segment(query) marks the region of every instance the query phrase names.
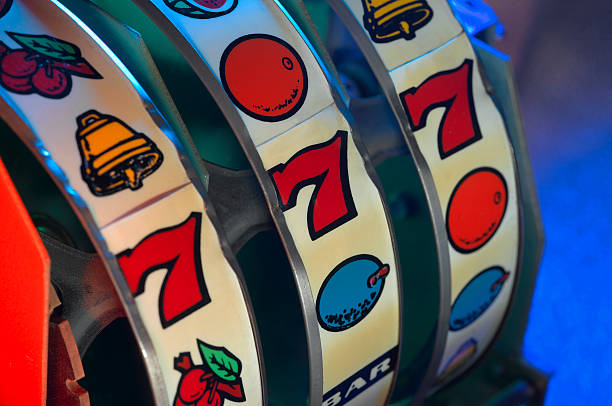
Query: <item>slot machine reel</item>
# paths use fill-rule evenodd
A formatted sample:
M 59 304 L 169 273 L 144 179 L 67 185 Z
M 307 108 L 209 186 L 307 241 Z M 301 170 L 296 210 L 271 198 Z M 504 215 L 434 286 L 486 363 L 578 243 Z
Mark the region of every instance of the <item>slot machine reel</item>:
M 152 401 L 157 405 L 192 403 L 204 399 L 218 404 L 226 399 L 257 405 L 266 404 L 258 335 L 240 272 L 219 229 L 201 177 L 195 167 L 199 162 L 190 161 L 176 136 L 183 129 L 170 126 L 126 67 L 96 34 L 60 2 L 51 0 L 43 2 L 14 2 L 2 22 L 28 57 L 41 65 L 27 71 L 24 80 L 31 81 L 32 88 L 25 93 L 5 84 L 0 91 L 0 115 L 40 162 L 74 210 L 100 256 L 85 255 L 52 239 L 47 243 L 59 273 L 54 275 L 62 301 L 69 302 L 62 311 L 74 321 L 76 340 L 63 323 L 59 323 L 60 333 L 51 329 L 54 351 L 49 402 L 63 404 L 69 399 L 81 405 L 88 403 L 83 389 L 74 381 L 82 376 L 74 342 L 85 352 L 94 336 L 116 317 L 119 303 L 130 323 L 150 382 Z M 34 71 L 60 81 L 41 88 Z M 77 71 L 84 77 L 68 86 L 62 79 Z M 106 268 L 111 284 L 100 275 L 96 262 Z
M 266 2 L 272 18 L 249 14 L 254 21 L 268 21 L 272 33 L 256 36 L 248 23 L 236 31 L 244 36 L 231 32 L 237 25 L 230 25 L 218 31 L 220 42 L 230 43 L 223 53 L 217 70 L 215 43 L 198 43 L 199 34 L 192 22 L 198 20 L 213 26 L 216 18 L 229 18 L 246 6 L 238 1 L 216 2 L 191 1 L 136 1 L 146 13 L 137 14 L 128 3 L 118 7 L 110 2 L 95 1 L 115 17 L 144 33 L 153 57 L 167 83 L 193 139 L 182 131 L 176 131 L 187 149 L 186 154 L 193 160 L 202 157 L 207 171 L 201 178 L 208 187 L 207 199 L 215 208 L 218 225 L 234 253 L 239 252 L 239 259 L 251 251 L 248 261 L 265 263 L 265 260 L 253 254 L 253 240 L 262 245 L 254 249 L 263 252 L 270 240 L 279 239 L 275 232 L 262 241 L 260 231 L 277 227 L 284 245 L 295 248 L 284 253 L 280 241 L 272 256 L 288 256 L 291 262 L 281 269 L 289 275 L 296 272 L 301 303 L 294 304 L 294 308 L 303 307 L 306 320 L 304 336 L 308 336 L 309 360 L 301 360 L 298 369 L 310 365 L 307 394 L 298 395 L 309 399 L 309 404 L 340 405 L 388 404 L 394 380 L 399 379 L 392 402 L 420 404 L 436 378 L 438 385 L 456 377 L 458 371 L 476 358 L 481 349 L 474 340 L 468 340 L 449 357 L 442 353 L 449 324 L 471 323 L 480 315 L 467 321 L 456 302 L 451 310 L 448 259 L 445 260 L 439 225 L 444 219 L 435 213 L 436 194 L 432 194 L 433 179 L 424 181 L 427 184 L 423 193 L 423 177 L 429 171 L 422 161 L 415 166 L 411 161 L 409 150 L 415 154 L 416 145 L 406 145 L 404 127 L 396 122 L 397 111 L 386 102 L 384 94 L 368 99 L 353 96 L 350 101 L 344 89 L 335 82 L 334 66 L 313 50 L 321 46 L 317 39 L 307 36 L 279 4 Z M 297 204 L 290 201 L 305 194 L 299 191 L 304 186 L 287 175 L 291 163 L 313 151 L 331 151 L 337 145 L 342 155 L 349 145 L 349 180 L 352 189 L 359 182 L 358 194 L 383 203 L 383 208 L 375 214 L 390 223 L 392 217 L 396 237 L 391 230 L 391 238 L 380 252 L 398 249 L 395 255 L 385 255 L 393 261 L 360 253 L 328 265 L 325 273 L 319 276 L 299 262 L 309 263 L 309 252 L 328 232 L 330 223 L 325 217 L 313 217 L 311 212 L 304 232 L 296 230 L 291 211 Z M 82 166 L 81 176 L 93 195 L 135 192 L 153 182 L 155 172 L 166 164 L 166 152 L 158 148 L 159 142 L 149 138 L 150 134 L 118 118 L 93 110 L 81 114 L 76 135 Z M 352 370 L 346 369 L 338 373 L 333 369 L 340 365 L 333 355 L 325 355 L 325 346 L 333 347 L 331 337 L 341 331 L 353 332 L 380 315 L 374 311 L 383 307 L 393 289 L 400 290 L 398 253 L 404 268 L 404 286 L 399 294 L 412 303 L 418 298 L 427 310 L 436 314 L 420 320 L 426 326 L 420 340 L 406 334 L 415 324 L 406 326 L 406 319 L 413 322 L 417 311 L 408 311 L 405 302 L 401 309 L 404 335 L 401 354 L 396 347 L 376 358 L 373 353 L 361 358 L 373 361 L 365 365 L 360 358 Z M 120 44 L 126 30 L 83 1 L 67 0 L 62 2 L 94 29 L 110 46 L 151 96 L 171 124 L 176 124 L 171 101 L 168 105 L 168 93 L 158 85 L 160 79 L 140 38 L 132 36 L 132 45 Z M 433 2 L 409 1 L 364 2 L 363 27 L 374 43 L 409 41 L 420 36 L 431 24 L 436 8 L 429 5 Z M 278 103 L 276 99 L 255 98 L 241 85 L 245 72 L 239 67 L 258 59 L 264 64 L 269 47 L 271 55 L 279 51 L 284 69 L 297 75 L 288 79 L 302 83 Z M 347 303 L 334 304 L 338 281 L 346 285 L 345 276 L 363 267 L 365 285 L 353 291 L 364 297 L 362 290 L 373 294 L 365 303 L 359 296 L 350 308 L 345 322 L 342 306 Z M 75 310 L 71 316 L 75 321 L 81 318 L 81 327 L 75 328 L 76 343 L 86 348 L 108 322 L 120 315 L 118 307 L 108 301 L 106 310 L 114 315 L 99 323 L 101 319 L 82 317 L 86 312 Z M 241 144 L 246 145 L 244 154 L 227 139 L 235 135 L 222 130 L 208 140 L 200 128 L 194 131 L 195 123 L 201 124 L 202 117 L 218 115 L 212 120 L 218 126 L 221 111 L 228 119 Z M 186 374 L 197 367 L 192 356 L 177 357 L 171 373 L 180 375 L 179 387 L 168 389 L 177 396 L 171 401 L 188 404 L 194 399 L 180 393 Z M 265 301 L 258 296 L 269 295 L 253 276 L 258 266 L 241 260 L 249 289 L 255 296 L 255 314 L 261 314 Z M 482 279 L 467 286 L 477 287 L 490 281 L 496 295 L 489 300 L 493 303 L 510 275 L 503 267 L 500 276 L 491 268 Z M 281 375 L 267 372 L 271 405 L 291 404 L 291 397 L 278 392 Z M 208 402 L 243 402 L 235 388 L 225 387 L 217 401 L 211 389 L 208 393 Z M 352 221 L 351 202 L 347 200 L 332 230 Z M 311 127 L 324 134 L 344 120 L 328 137 L 315 143 L 300 141 L 307 139 Z M 407 232 L 416 221 L 430 242 L 424 249 L 416 237 Z M 419 266 L 429 270 L 431 280 L 424 284 L 413 277 Z M 409 171 L 400 182 L 390 180 L 398 168 Z M 507 203 L 508 190 L 504 195 L 493 181 L 493 194 Z M 194 100 L 194 94 L 204 100 L 199 111 L 187 105 Z M 267 86 L 281 86 L 285 77 L 277 76 Z M 322 187 L 315 174 L 306 180 L 319 189 Z M 215 142 L 225 148 L 207 150 L 202 146 Z M 65 290 L 79 275 L 72 275 L 63 281 Z M 392 337 L 397 321 L 387 324 L 390 327 L 385 339 Z M 222 350 L 199 346 L 202 355 Z M 376 231 L 380 241 L 386 241 L 384 226 Z M 317 87 L 321 83 L 329 83 L 332 97 L 325 95 L 325 86 Z M 323 111 L 328 117 L 314 119 L 303 110 L 317 115 Z M 373 167 L 383 179 L 384 191 L 377 182 Z M 306 32 L 312 29 L 301 18 L 296 18 Z M 274 359 L 279 353 L 268 350 L 272 354 L 271 366 L 279 365 Z M 315 253 L 334 246 L 324 242 Z M 373 182 L 381 195 L 377 196 L 367 182 Z M 392 161 L 397 156 L 406 161 L 398 166 Z M 292 139 L 301 149 L 279 140 Z M 357 195 L 357 213 L 364 213 Z M 154 234 L 143 235 L 142 242 L 154 237 Z M 128 264 L 119 252 L 119 264 Z M 227 161 L 243 162 L 237 165 L 224 165 Z M 341 77 L 350 78 L 352 74 L 341 71 Z M 176 81 L 182 74 L 192 79 Z M 296 295 L 292 286 L 284 293 Z M 411 249 L 407 241 L 416 238 Z M 256 170 L 248 169 L 248 159 Z M 175 42 L 168 48 L 168 37 Z M 157 30 L 159 42 L 151 32 Z M 470 299 L 465 311 L 470 314 Z M 295 115 L 289 125 L 284 121 Z M 466 190 L 474 189 L 466 181 Z M 424 291 L 433 292 L 425 299 Z M 272 340 L 264 339 L 265 348 Z M 264 129 L 274 129 L 266 136 Z M 181 38 L 193 39 L 185 44 Z M 194 170 L 204 172 L 197 164 Z M 416 291 L 426 285 L 420 295 Z M 261 121 L 273 124 L 260 126 Z M 209 89 L 202 91 L 203 82 Z M 355 162 L 363 166 L 356 170 Z M 294 13 L 292 4 L 286 6 Z M 414 285 L 406 287 L 406 280 Z M 229 351 L 229 358 L 237 358 Z
M 383 404 L 392 387 L 397 363 L 399 331 L 399 279 L 395 247 L 383 199 L 368 159 L 364 155 L 347 111 L 317 55 L 283 7 L 274 1 L 244 1 L 232 12 L 202 24 L 169 8 L 162 2 L 134 2 L 141 10 L 142 23 L 151 19 L 164 36 L 170 39 L 215 100 L 230 124 L 262 188 L 266 204 L 285 248 L 288 257 L 298 290 L 307 335 L 309 374 L 309 404 L 331 403 L 347 393 L 359 404 Z M 328 297 L 321 292 L 333 291 L 330 274 L 341 275 L 345 265 L 356 263 L 364 256 L 375 258 L 374 263 L 389 264 L 390 271 L 376 280 L 375 286 L 359 290 L 333 308 L 333 315 L 325 313 L 316 297 Z M 353 381 L 366 373 L 372 377 L 357 391 L 347 391 Z M 99 3 L 119 19 L 131 17 L 111 3 Z M 341 328 L 322 322 L 326 316 L 335 318 Z M 367 341 L 373 329 L 380 332 L 378 339 Z M 366 285 L 369 274 L 354 280 Z M 197 92 L 187 93 L 192 99 L 202 97 Z M 217 39 L 213 42 L 204 40 L 214 34 Z M 200 151 L 204 159 L 212 152 Z
M 435 186 L 431 191 L 439 196 L 442 205 L 451 261 L 452 303 L 447 344 L 429 396 L 481 367 L 500 335 L 511 335 L 508 325 L 524 327 L 527 319 L 508 321 L 510 310 L 517 300 L 528 303 L 525 290 L 517 292 L 520 280 L 534 278 L 541 255 L 543 236 L 520 116 L 516 108 L 516 91 L 508 58 L 479 39 L 492 43 L 503 30 L 491 8 L 482 2 L 430 1 L 434 16 L 422 30 L 423 35 L 381 43 L 370 36 L 370 27 L 358 17 L 369 15 L 368 7 L 354 0 L 339 1 L 329 0 L 330 5 L 337 17 L 331 19 L 330 32 L 336 34 L 328 39 L 329 52 L 338 66 L 346 66 L 341 59 L 358 51 L 363 55 L 362 64 L 369 67 L 356 76 L 350 71 L 340 72 L 358 84 L 364 80 L 376 80 L 391 109 L 411 150 L 422 153 L 432 172 Z M 497 254 L 489 247 L 496 241 L 506 247 Z M 458 121 L 454 115 L 459 104 L 467 107 Z M 547 378 L 539 378 L 529 384 L 540 389 Z M 470 209 L 462 210 L 462 195 L 468 196 Z M 496 231 L 504 222 L 507 227 L 502 236 Z M 443 95 L 457 84 L 456 93 Z M 484 144 L 497 142 L 499 146 L 486 148 Z M 477 181 L 490 176 L 491 183 Z M 464 78 L 457 81 L 458 73 L 463 71 Z M 483 227 L 477 226 L 478 220 L 487 223 Z M 478 166 L 478 161 L 486 161 L 488 165 Z M 472 128 L 463 125 L 472 121 Z M 495 168 L 503 168 L 503 175 Z

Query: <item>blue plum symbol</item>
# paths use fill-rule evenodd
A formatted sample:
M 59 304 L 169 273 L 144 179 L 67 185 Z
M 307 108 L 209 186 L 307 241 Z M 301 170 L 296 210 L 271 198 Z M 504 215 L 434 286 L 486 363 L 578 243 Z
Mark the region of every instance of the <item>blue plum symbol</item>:
M 483 271 L 476 276 L 465 286 L 456 299 L 451 309 L 450 322 L 450 330 L 455 331 L 463 329 L 473 322 L 486 311 L 498 296 L 505 282 L 509 275 L 504 269 L 498 266 L 494 266 Z
M 378 301 L 384 287 L 385 279 L 391 270 L 388 264 L 384 264 L 374 256 L 366 254 L 361 254 L 346 259 L 334 268 L 324 281 L 319 291 L 316 304 L 317 314 L 320 325 L 328 331 L 341 331 L 352 327 L 364 319 Z

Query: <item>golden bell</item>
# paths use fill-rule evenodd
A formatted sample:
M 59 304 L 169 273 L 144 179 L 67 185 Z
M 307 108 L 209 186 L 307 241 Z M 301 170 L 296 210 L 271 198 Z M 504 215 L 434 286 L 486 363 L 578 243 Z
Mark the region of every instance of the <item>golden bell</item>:
M 82 161 L 81 171 L 82 177 L 88 185 L 93 194 L 100 196 L 108 195 L 127 188 L 134 190 L 139 189 L 142 185 L 142 180 L 156 170 L 163 161 L 163 155 L 157 147 L 146 135 L 138 133 L 116 117 L 102 114 L 94 110 L 90 110 L 78 117 L 77 122 L 78 127 L 76 137 L 78 146 Z
M 407 40 L 415 38 L 415 31 L 426 25 L 433 18 L 433 11 L 425 0 L 362 0 L 364 8 L 364 14 L 363 18 L 364 24 L 374 42 L 385 43 L 403 37 Z

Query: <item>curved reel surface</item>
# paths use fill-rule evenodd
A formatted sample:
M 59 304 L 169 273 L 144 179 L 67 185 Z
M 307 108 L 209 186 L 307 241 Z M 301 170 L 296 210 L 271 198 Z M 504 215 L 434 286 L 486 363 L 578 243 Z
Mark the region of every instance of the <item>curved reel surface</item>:
M 0 22 L 8 24 L 2 42 L 2 118 L 41 162 L 42 169 L 15 138 L 0 152 L 51 257 L 51 281 L 61 303 L 52 314 L 49 350 L 58 357 L 50 357 L 48 404 L 89 404 L 93 404 L 143 402 L 174 406 L 235 404 L 376 405 L 438 403 L 488 365 L 514 362 L 489 351 L 506 322 L 519 331 L 525 316 L 506 315 L 511 307 L 523 308 L 540 258 L 542 233 L 508 60 L 484 42 L 494 37 L 497 18 L 480 2 L 439 1 L 315 2 L 161 0 L 125 2 L 69 0 L 38 3 L 15 0 Z M 526 383 L 490 404 L 537 399 L 546 388 L 538 374 L 518 363 L 513 373 L 497 376 L 477 405 L 513 378 Z M 118 359 L 101 355 L 118 346 L 132 366 L 109 380 Z M 128 318 L 135 341 L 121 342 L 128 329 L 122 318 Z M 129 390 L 129 374 L 137 374 L 140 391 Z M 520 341 L 502 337 L 501 345 L 520 349 Z M 82 379 L 79 353 L 84 360 L 86 379 Z

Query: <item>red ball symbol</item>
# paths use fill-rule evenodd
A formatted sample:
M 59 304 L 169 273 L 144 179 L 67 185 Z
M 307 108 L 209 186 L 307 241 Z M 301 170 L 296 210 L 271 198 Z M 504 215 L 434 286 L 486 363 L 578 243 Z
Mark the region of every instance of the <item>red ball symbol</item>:
M 490 240 L 497 230 L 504 216 L 507 205 L 507 185 L 502 175 L 497 170 L 490 168 L 478 168 L 465 175 L 459 182 L 452 193 L 448 204 L 446 225 L 450 243 L 458 252 L 467 253 L 477 250 Z
M 257 119 L 270 122 L 283 120 L 295 114 L 303 104 L 307 91 L 307 76 L 305 66 L 302 60 L 295 50 L 286 42 L 274 36 L 263 34 L 253 34 L 238 38 L 227 47 L 222 56 L 220 66 L 220 73 L 223 86 L 235 105 L 248 115 Z

